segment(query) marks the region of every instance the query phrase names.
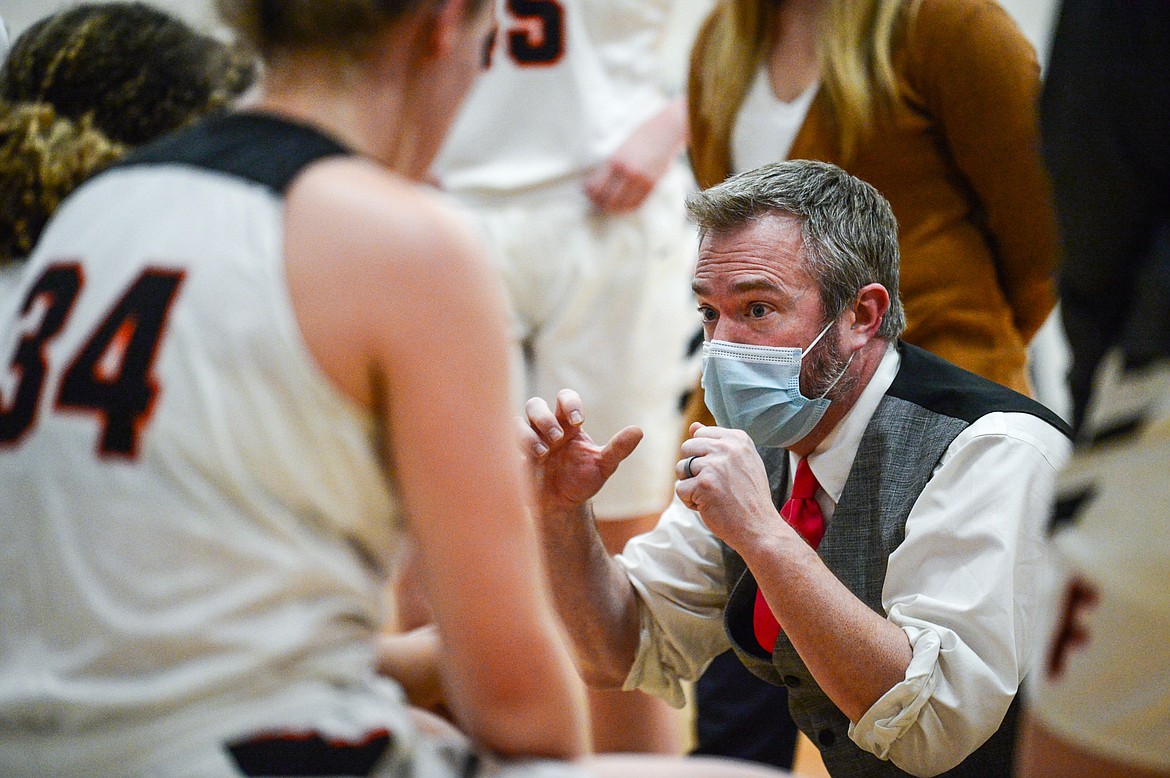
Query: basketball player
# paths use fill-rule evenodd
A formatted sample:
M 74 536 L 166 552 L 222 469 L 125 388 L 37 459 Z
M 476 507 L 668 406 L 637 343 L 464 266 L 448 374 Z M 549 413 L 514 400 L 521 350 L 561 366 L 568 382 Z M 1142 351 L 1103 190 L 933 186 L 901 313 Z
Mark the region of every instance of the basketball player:
M 485 73 L 471 93 L 433 169 L 440 183 L 471 211 L 489 239 L 493 257 L 504 278 L 512 307 L 518 366 L 526 371 L 515 406 L 519 414 L 528 395 L 552 397 L 564 386 L 581 387 L 603 440 L 630 423 L 645 430 L 643 444 L 601 493 L 595 506 L 607 548 L 615 554 L 630 536 L 652 528 L 670 498 L 677 447 L 682 435 L 679 398 L 697 377 L 697 363 L 687 361 L 687 344 L 698 332 L 699 322 L 688 279 L 697 243 L 684 215 L 683 200 L 691 181 L 679 162 L 685 134 L 682 101 L 667 99 L 659 47 L 671 12 L 668 0 L 626 2 L 571 0 L 496 0 L 496 29 L 484 52 Z M 677 712 L 639 693 L 591 692 L 595 746 L 600 750 L 678 752 L 683 748 Z
M 520 470 L 498 454 L 513 447 L 502 304 L 493 276 L 464 228 L 411 182 L 424 174 L 461 97 L 476 75 L 490 16 L 476 0 L 319 0 L 278 11 L 258 0 L 224 0 L 225 17 L 262 52 L 268 68 L 259 102 L 249 111 L 210 121 L 146 149 L 85 185 L 63 205 L 2 312 L 3 405 L 0 409 L 0 501 L 6 506 L 0 545 L 0 775 L 334 775 L 342 764 L 411 775 L 462 775 L 478 749 L 507 757 L 576 758 L 585 748 L 578 684 L 551 618 L 524 507 Z M 443 745 L 421 734 L 394 686 L 373 673 L 373 637 L 381 620 L 380 578 L 401 531 L 416 537 L 441 636 L 449 700 L 468 736 Z M 543 769 L 558 775 L 577 768 L 558 760 Z
M 478 0 L 220 0 L 226 19 L 262 53 L 267 65 L 257 102 L 245 111 L 208 120 L 145 148 L 79 188 L 58 210 L 13 293 L 0 304 L 0 505 L 0 774 L 25 776 L 228 775 L 372 775 L 421 778 L 617 775 L 612 764 L 584 765 L 585 725 L 580 689 L 551 614 L 526 506 L 508 399 L 503 299 L 489 267 L 461 223 L 417 185 L 473 76 L 489 17 Z M 384 571 L 404 533 L 412 535 L 441 642 L 444 696 L 462 732 L 415 714 L 403 702 L 401 688 L 373 671 Z M 700 763 L 662 766 L 659 775 L 766 775 Z

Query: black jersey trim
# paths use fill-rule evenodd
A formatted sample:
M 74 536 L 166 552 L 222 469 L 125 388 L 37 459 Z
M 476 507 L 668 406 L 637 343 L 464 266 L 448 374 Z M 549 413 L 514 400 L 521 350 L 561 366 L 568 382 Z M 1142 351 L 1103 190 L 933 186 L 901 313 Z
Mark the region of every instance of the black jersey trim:
M 267 114 L 240 112 L 226 114 L 207 119 L 136 150 L 112 168 L 117 169 L 136 166 L 173 164 L 190 166 L 233 176 L 265 186 L 280 195 L 284 195 L 292 181 L 309 165 L 325 157 L 353 154 L 344 145 L 315 128 Z
M 277 776 L 347 776 L 369 776 L 388 749 L 393 747 L 394 737 L 387 730 L 377 730 L 352 741 L 327 738 L 316 731 L 267 733 L 227 744 L 227 749 L 239 770 L 246 776 L 263 776 L 270 778 Z
M 933 412 L 970 423 L 992 412 L 1013 412 L 1030 414 L 1053 426 L 1071 439 L 1072 432 L 1068 424 L 1044 405 L 1022 394 L 963 369 L 918 347 L 900 341 L 898 345 L 902 359 L 898 374 L 886 394 L 910 402 Z

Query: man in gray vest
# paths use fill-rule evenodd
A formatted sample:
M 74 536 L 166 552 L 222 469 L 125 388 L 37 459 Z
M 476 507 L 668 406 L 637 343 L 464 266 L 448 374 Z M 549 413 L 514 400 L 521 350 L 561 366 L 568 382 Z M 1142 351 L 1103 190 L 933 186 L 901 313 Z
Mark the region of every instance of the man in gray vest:
M 619 557 L 608 557 L 593 527 L 588 500 L 641 439 L 637 428 L 626 428 L 604 445 L 591 441 L 580 396 L 564 389 L 551 407 L 542 399 L 529 400 L 526 442 L 534 463 L 537 509 L 553 590 L 586 680 L 595 685 L 641 689 L 682 705 L 683 682 L 695 679 L 713 657 L 730 647 L 754 674 L 789 689 L 789 707 L 797 724 L 819 748 L 833 776 L 920 775 L 1006 776 L 1010 770 L 1016 694 L 1032 654 L 1045 526 L 1056 474 L 1070 453 L 1065 427 L 1057 417 L 1028 399 L 897 340 L 905 322 L 900 302 L 897 226 L 888 204 L 872 187 L 826 163 L 795 161 L 766 166 L 694 195 L 687 206 L 702 235 L 693 284 L 706 330 L 704 377 L 705 400 L 720 426 L 694 425 L 681 450 L 675 499 L 653 531 L 631 540 Z

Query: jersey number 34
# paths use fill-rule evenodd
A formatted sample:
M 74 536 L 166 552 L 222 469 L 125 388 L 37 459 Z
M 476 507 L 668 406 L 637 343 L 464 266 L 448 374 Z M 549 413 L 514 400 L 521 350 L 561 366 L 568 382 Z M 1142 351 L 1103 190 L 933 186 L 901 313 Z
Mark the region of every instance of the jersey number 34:
M 147 267 L 138 275 L 70 360 L 54 387 L 53 411 L 95 413 L 102 427 L 97 449 L 101 455 L 132 459 L 137 456 L 140 434 L 159 391 L 151 372 L 167 317 L 183 279 L 182 272 Z M 21 314 L 27 319 L 36 311 L 42 311 L 38 324 L 21 338 L 9 363 L 9 374 L 18 376 L 10 402 L 0 407 L 0 445 L 17 445 L 34 426 L 49 372 L 46 350 L 53 339 L 63 330 L 85 282 L 81 264 L 67 262 L 54 264 L 44 270 L 25 298 Z

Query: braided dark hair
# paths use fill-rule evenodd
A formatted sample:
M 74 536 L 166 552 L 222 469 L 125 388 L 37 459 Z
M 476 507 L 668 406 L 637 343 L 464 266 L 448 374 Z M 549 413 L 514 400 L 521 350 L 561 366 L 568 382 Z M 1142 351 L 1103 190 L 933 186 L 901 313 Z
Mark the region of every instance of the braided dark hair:
M 16 105 L 0 104 L 0 265 L 25 257 L 30 252 L 49 217 L 65 197 L 83 181 L 124 155 L 127 147 L 111 141 L 102 133 L 94 129 L 89 119 L 76 123 L 58 116 L 50 105 L 36 103 Z
M 31 251 L 49 217 L 64 197 L 85 180 L 124 155 L 131 147 L 145 143 L 228 105 L 254 82 L 258 66 L 242 50 L 200 33 L 173 16 L 140 2 L 84 3 L 37 21 L 15 41 L 0 73 L 0 263 L 21 259 Z
M 182 126 L 207 113 L 222 108 L 252 84 L 256 74 L 254 62 L 239 51 L 207 35 L 201 34 L 177 18 L 142 2 L 113 3 L 83 3 L 38 21 L 15 41 L 0 76 L 0 98 L 12 103 L 37 102 L 51 104 L 58 116 L 77 122 L 91 114 L 94 127 L 116 142 L 136 146 Z

